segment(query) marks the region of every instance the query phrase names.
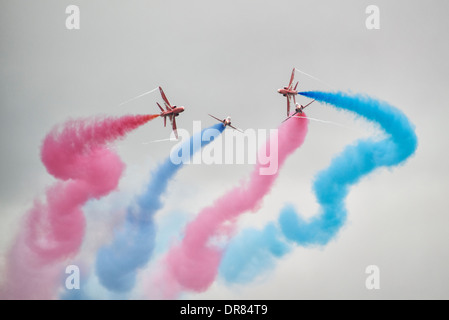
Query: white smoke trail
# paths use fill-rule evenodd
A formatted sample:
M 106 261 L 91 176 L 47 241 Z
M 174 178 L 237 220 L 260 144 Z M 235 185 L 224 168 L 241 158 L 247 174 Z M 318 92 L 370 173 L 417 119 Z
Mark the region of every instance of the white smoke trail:
M 155 91 L 158 90 L 159 87 L 157 87 L 149 91 L 132 98 L 119 104 L 119 106 L 121 106 L 137 99 L 142 97 Z
M 169 138 L 167 139 L 154 140 L 146 142 L 142 142 L 142 144 L 148 144 L 157 142 L 170 141 L 179 141 L 176 139 Z
M 336 90 L 335 87 L 334 87 L 327 83 L 323 81 L 318 78 L 311 75 L 295 67 L 295 71 L 303 74 L 310 77 L 311 78 L 331 88 L 334 90 Z
M 334 125 L 348 129 L 354 130 L 356 131 L 360 131 L 352 127 L 343 125 L 343 124 L 331 121 L 314 118 L 301 116 L 292 116 L 292 118 L 304 118 L 315 121 L 327 124 L 331 124 Z

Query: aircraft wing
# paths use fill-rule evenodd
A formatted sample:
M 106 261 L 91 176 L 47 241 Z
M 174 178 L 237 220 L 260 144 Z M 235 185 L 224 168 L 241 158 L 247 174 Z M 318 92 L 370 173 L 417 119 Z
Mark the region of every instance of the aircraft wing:
M 316 100 L 314 98 L 312 101 L 304 106 L 303 109 L 310 105 L 311 104 Z
M 168 100 L 164 92 L 160 86 L 159 89 L 161 94 L 161 98 L 162 97 L 166 104 L 167 105 L 171 107 L 171 105 Z
M 295 69 L 293 67 L 293 69 L 290 80 L 288 87 L 288 89 L 292 89 L 291 88 L 294 78 Z
M 287 94 L 287 117 L 289 116 L 290 112 L 290 98 Z
M 220 119 L 210 114 L 207 114 L 218 121 L 223 123 L 223 120 Z
M 244 133 L 242 130 L 235 127 L 231 125 L 228 126 L 232 128 L 233 128 L 233 129 L 242 133 Z
M 290 116 L 286 118 L 286 119 L 282 121 L 282 123 L 288 120 L 293 117 L 297 114 L 299 113 L 297 112 L 294 113 Z

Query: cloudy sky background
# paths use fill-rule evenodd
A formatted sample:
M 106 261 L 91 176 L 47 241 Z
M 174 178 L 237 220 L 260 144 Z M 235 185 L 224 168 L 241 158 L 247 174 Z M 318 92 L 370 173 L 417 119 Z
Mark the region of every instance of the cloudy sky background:
M 161 85 L 172 103 L 185 106 L 187 111 L 178 118 L 178 126 L 192 132 L 192 121 L 201 120 L 204 128 L 214 123 L 207 113 L 222 117 L 230 115 L 239 128 L 275 129 L 285 116 L 285 100 L 275 90 L 287 84 L 292 68 L 296 67 L 342 90 L 368 94 L 387 101 L 402 110 L 415 125 L 419 145 L 416 153 L 404 166 L 378 170 L 353 187 L 347 199 L 348 221 L 335 240 L 322 248 L 296 248 L 276 263 L 275 268 L 251 284 L 229 286 L 220 278 L 204 293 L 186 295 L 193 299 L 292 299 L 317 298 L 410 299 L 449 298 L 449 267 L 447 190 L 449 186 L 447 123 L 449 114 L 447 102 L 449 48 L 447 43 L 449 2 L 445 1 L 337 1 L 205 1 L 63 1 L 59 0 L 19 1 L 6 0 L 0 3 L 0 144 L 2 152 L 0 171 L 0 275 L 4 275 L 6 256 L 26 211 L 54 180 L 46 171 L 40 160 L 39 151 L 43 139 L 53 126 L 69 119 L 89 116 L 157 113 L 158 92 L 121 106 L 121 102 Z M 263 206 L 256 214 L 247 214 L 239 221 L 240 227 L 253 226 L 260 227 L 275 219 L 286 202 L 293 203 L 304 216 L 313 216 L 318 209 L 311 187 L 314 175 L 328 166 L 332 158 L 351 142 L 376 133 L 375 128 L 349 114 L 315 103 L 307 111 L 310 117 L 337 122 L 343 126 L 311 122 L 305 145 L 288 159 L 271 193 L 264 199 Z M 87 260 L 94 257 L 95 249 L 107 240 L 120 215 L 114 214 L 134 192 L 138 192 L 152 168 L 169 154 L 174 142 L 145 143 L 152 140 L 167 139 L 170 131 L 157 119 L 116 144 L 115 148 L 128 167 L 120 184 L 121 194 L 87 205 L 88 226 L 84 248 Z M 169 188 L 165 209 L 157 216 L 161 223 L 173 226 L 161 230 L 168 234 L 233 186 L 250 173 L 251 165 L 191 165 L 181 170 Z M 372 264 L 379 266 L 381 273 L 381 290 L 365 289 L 365 267 Z M 65 8 L 71 4 L 79 5 L 81 13 L 81 30 L 67 30 Z M 365 9 L 370 3 L 380 7 L 380 30 L 367 30 Z M 297 74 L 301 90 L 330 89 L 311 78 Z

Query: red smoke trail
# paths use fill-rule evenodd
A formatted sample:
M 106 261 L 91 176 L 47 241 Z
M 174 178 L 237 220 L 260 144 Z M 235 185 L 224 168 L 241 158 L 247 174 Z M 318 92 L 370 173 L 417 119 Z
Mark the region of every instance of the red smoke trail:
M 271 189 L 278 175 L 278 171 L 272 175 L 261 175 L 260 170 L 262 166 L 258 161 L 248 181 L 245 181 L 216 200 L 212 206 L 204 208 L 193 221 L 188 224 L 184 233 L 184 237 L 181 242 L 172 247 L 162 260 L 156 276 L 152 278 L 152 286 L 149 290 L 149 296 L 159 298 L 154 291 L 155 286 L 162 291 L 158 293 L 165 298 L 174 299 L 184 290 L 203 291 L 211 285 L 217 274 L 223 251 L 209 243 L 215 237 L 226 234 L 224 227 L 226 222 L 233 222 L 240 215 L 247 211 L 256 210 L 260 205 L 263 198 Z M 280 125 L 278 132 L 278 162 L 279 168 L 283 165 L 288 156 L 301 146 L 307 133 L 308 122 L 307 118 L 293 118 Z M 268 147 L 271 141 L 266 141 Z
M 41 158 L 48 172 L 59 180 L 46 190 L 45 204 L 37 199 L 27 214 L 22 228 L 9 254 L 6 285 L 2 293 L 2 298 L 15 299 L 50 299 L 56 296 L 55 288 L 63 283 L 62 278 L 65 270 L 64 261 L 77 253 L 82 243 L 85 227 L 85 218 L 81 209 L 88 200 L 105 196 L 117 187 L 124 165 L 117 154 L 107 148 L 106 144 L 123 137 L 128 133 L 158 116 L 158 115 L 140 115 L 115 118 L 72 120 L 59 127 L 54 128 L 45 138 L 41 150 Z

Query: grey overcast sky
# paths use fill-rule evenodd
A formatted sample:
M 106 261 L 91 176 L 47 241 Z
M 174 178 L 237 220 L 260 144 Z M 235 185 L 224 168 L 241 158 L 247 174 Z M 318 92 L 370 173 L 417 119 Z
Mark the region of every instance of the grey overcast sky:
M 390 170 L 380 169 L 353 187 L 347 201 L 348 221 L 335 240 L 323 248 L 297 248 L 276 263 L 263 279 L 241 286 L 230 286 L 218 279 L 207 292 L 187 296 L 193 299 L 298 299 L 309 298 L 416 299 L 449 299 L 448 196 L 449 184 L 447 124 L 449 113 L 447 94 L 449 86 L 448 1 L 287 0 L 271 1 L 239 0 L 147 1 L 101 0 L 91 1 L 39 0 L 35 1 L 3 0 L 0 5 L 0 143 L 1 151 L 0 180 L 0 275 L 4 274 L 7 253 L 20 229 L 20 222 L 35 197 L 41 197 L 54 180 L 41 164 L 39 151 L 42 140 L 53 126 L 68 119 L 88 116 L 157 113 L 158 92 L 120 106 L 121 102 L 161 85 L 172 103 L 184 105 L 187 110 L 178 120 L 178 127 L 192 131 L 193 121 L 201 119 L 203 127 L 213 124 L 207 113 L 223 117 L 230 115 L 238 128 L 275 129 L 285 115 L 285 100 L 275 90 L 287 84 L 292 68 L 296 67 L 342 90 L 368 94 L 387 101 L 402 110 L 415 125 L 419 144 L 416 154 L 403 166 Z M 275 218 L 285 202 L 291 202 L 306 216 L 312 216 L 318 208 L 311 189 L 313 176 L 348 144 L 375 132 L 371 126 L 324 105 L 314 104 L 307 113 L 311 117 L 338 122 L 343 127 L 311 121 L 306 142 L 286 163 L 271 193 L 264 200 L 264 205 L 256 214 L 242 217 L 242 225 L 262 226 Z M 192 216 L 249 173 L 250 165 L 191 165 L 182 170 L 171 185 L 162 216 L 180 209 Z M 121 185 L 121 190 L 138 190 L 151 168 L 168 154 L 174 142 L 144 143 L 153 140 L 168 138 L 169 130 L 157 119 L 117 144 L 117 151 L 128 167 Z M 372 291 L 365 289 L 365 267 L 378 264 L 381 272 L 381 289 Z M 380 30 L 368 30 L 365 25 L 367 5 L 376 4 L 380 10 Z M 65 25 L 67 5 L 80 7 L 80 30 L 68 30 Z M 297 73 L 301 90 L 330 89 L 311 78 Z M 85 241 L 100 241 L 94 229 L 89 227 Z M 107 214 L 102 214 L 103 225 L 111 226 Z

